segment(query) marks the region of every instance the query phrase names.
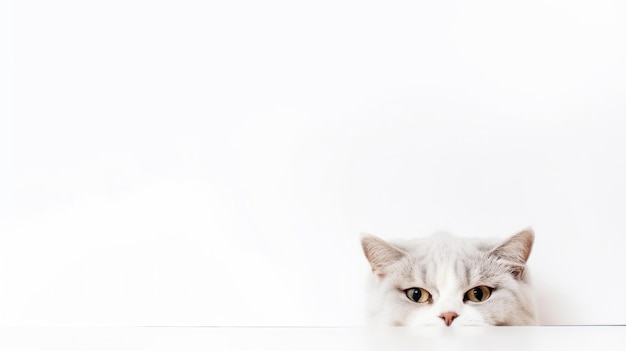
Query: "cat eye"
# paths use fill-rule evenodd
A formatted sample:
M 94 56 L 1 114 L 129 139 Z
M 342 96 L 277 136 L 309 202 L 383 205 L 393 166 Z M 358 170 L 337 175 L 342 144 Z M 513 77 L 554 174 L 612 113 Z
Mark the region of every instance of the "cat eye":
M 411 300 L 418 303 L 422 303 L 430 301 L 431 296 L 429 292 L 424 289 L 420 288 L 411 288 L 406 290 L 405 289 L 406 296 Z
M 493 288 L 486 286 L 480 286 L 473 288 L 466 292 L 464 297 L 464 301 L 481 302 L 486 300 L 490 297 L 491 293 L 493 290 Z

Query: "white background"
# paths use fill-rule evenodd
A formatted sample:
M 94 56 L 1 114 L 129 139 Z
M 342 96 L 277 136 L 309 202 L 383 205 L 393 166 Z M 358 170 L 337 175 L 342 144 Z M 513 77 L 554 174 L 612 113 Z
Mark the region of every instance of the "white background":
M 507 236 L 531 224 L 537 236 L 530 262 L 538 288 L 542 322 L 560 324 L 625 323 L 624 277 L 626 146 L 626 5 L 620 1 L 274 1 L 22 1 L 0 4 L 0 325 L 361 325 L 363 316 L 363 282 L 369 270 L 360 250 L 359 233 L 370 232 L 387 238 L 421 236 L 440 229 L 464 236 Z

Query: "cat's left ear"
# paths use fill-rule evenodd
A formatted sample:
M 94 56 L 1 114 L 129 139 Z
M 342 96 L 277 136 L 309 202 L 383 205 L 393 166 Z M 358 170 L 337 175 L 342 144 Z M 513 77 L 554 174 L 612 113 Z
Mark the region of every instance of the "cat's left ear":
M 534 233 L 532 229 L 528 228 L 514 235 L 490 251 L 490 255 L 495 256 L 507 262 L 511 267 L 511 271 L 514 277 L 519 280 L 522 280 L 525 266 L 531 252 L 534 240 Z
M 372 268 L 372 272 L 378 276 L 381 279 L 387 275 L 389 266 L 403 258 L 407 253 L 399 248 L 396 247 L 373 235 L 362 235 L 361 242 L 364 253 Z

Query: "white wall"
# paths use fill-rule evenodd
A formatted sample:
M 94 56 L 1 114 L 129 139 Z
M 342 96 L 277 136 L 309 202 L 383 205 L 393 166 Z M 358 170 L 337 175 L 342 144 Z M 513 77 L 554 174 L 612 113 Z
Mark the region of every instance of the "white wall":
M 362 282 L 369 270 L 358 243 L 359 232 L 371 232 L 387 238 L 423 235 L 442 229 L 465 236 L 505 236 L 531 224 L 538 235 L 530 263 L 538 283 L 543 322 L 564 324 L 625 323 L 622 278 L 626 262 L 624 233 L 626 72 L 625 5 L 618 1 L 427 1 L 373 2 L 351 1 L 177 1 L 124 1 L 98 2 L 68 1 L 23 1 L 2 4 L 0 140 L 0 325 L 359 325 L 362 321 Z

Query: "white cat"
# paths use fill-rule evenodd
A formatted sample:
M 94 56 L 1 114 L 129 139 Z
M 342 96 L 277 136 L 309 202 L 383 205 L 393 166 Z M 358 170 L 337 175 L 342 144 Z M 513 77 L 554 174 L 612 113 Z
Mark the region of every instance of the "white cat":
M 373 323 L 392 326 L 426 326 L 505 325 L 536 325 L 536 314 L 526 263 L 532 249 L 534 234 L 531 229 L 527 229 L 500 243 L 490 241 L 455 237 L 449 234 L 437 234 L 430 237 L 401 242 L 389 243 L 375 236 L 365 235 L 361 241 L 365 255 L 371 266 L 374 278 L 368 304 Z

